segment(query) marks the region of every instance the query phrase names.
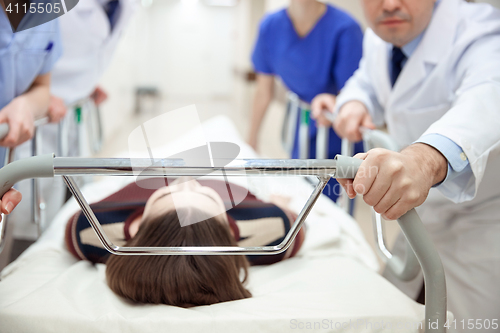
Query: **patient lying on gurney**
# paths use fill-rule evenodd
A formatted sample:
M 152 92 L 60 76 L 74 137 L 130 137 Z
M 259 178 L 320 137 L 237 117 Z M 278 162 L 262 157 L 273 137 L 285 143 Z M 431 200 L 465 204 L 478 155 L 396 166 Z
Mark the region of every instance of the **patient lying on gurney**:
M 271 203 L 262 202 L 244 188 L 231 184 L 231 194 L 226 190 L 230 187 L 226 182 L 213 180 L 187 180 L 182 178 L 176 181 L 167 180 L 168 186 L 150 186 L 165 183 L 165 179 L 147 179 L 148 184 L 131 184 L 100 202 L 91 205 L 93 211 L 114 244 L 122 246 L 145 247 L 218 246 L 253 246 L 276 245 L 283 240 L 297 216 L 288 210 Z M 211 304 L 251 297 L 250 292 L 244 288 L 248 265 L 272 264 L 295 255 L 303 243 L 305 234 L 302 228 L 289 250 L 279 255 L 265 256 L 112 256 L 102 246 L 85 216 L 80 211 L 69 220 L 66 230 L 66 244 L 73 255 L 80 259 L 107 265 L 106 274 L 108 285 L 117 294 L 134 302 L 172 305 L 186 307 Z M 180 214 L 216 216 L 181 228 Z M 234 208 L 231 202 L 238 191 L 242 191 L 244 200 Z M 215 213 L 225 211 L 227 207 L 233 207 L 223 214 Z M 155 191 L 147 188 L 160 188 Z M 265 228 L 259 227 L 265 222 Z

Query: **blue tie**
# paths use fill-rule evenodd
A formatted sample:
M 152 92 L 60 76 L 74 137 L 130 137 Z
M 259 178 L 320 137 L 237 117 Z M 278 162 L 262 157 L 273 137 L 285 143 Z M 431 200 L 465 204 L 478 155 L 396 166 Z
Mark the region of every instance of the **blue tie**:
M 391 83 L 393 88 L 402 70 L 404 61 L 408 59 L 407 58 L 403 52 L 400 47 L 393 46 L 392 52 L 391 65 Z
M 113 29 L 114 25 L 116 22 L 116 18 L 117 10 L 119 6 L 119 1 L 117 0 L 110 0 L 104 7 L 104 9 L 106 13 L 110 23 L 111 29 Z

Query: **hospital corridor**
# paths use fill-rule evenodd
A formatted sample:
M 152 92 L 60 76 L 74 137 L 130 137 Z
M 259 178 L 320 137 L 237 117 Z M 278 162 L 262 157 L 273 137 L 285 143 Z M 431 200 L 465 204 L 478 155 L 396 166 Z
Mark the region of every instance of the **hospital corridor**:
M 409 332 L 500 332 L 500 50 L 500 0 L 0 0 L 0 333 L 37 332 Z

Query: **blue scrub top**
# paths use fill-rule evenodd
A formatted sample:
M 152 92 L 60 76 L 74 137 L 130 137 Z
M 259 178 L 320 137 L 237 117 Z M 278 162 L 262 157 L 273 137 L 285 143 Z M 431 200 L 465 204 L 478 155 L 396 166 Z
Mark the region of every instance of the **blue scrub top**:
M 260 73 L 279 76 L 287 87 L 305 101 L 310 103 L 315 96 L 321 93 L 328 93 L 337 94 L 358 67 L 362 54 L 362 44 L 363 34 L 357 22 L 345 12 L 327 4 L 327 10 L 307 36 L 300 37 L 296 31 L 286 9 L 268 15 L 262 20 L 258 38 L 252 57 L 255 70 Z
M 14 33 L 13 32 L 7 17 L 4 11 L 0 9 L 0 110 L 10 103 L 14 98 L 22 94 L 28 90 L 36 77 L 48 73 L 52 68 L 62 53 L 62 46 L 60 38 L 59 27 L 57 19 L 29 29 Z M 0 147 L 0 166 L 3 166 L 5 149 Z M 22 22 L 30 19 L 29 14 L 26 14 Z
M 59 25 L 57 19 L 35 27 L 15 33 L 13 33 L 9 22 L 5 13 L 0 9 L 0 110 L 8 104 L 16 97 L 24 93 L 31 85 L 33 81 L 37 76 L 48 73 L 52 68 L 62 53 L 62 48 L 59 31 Z M 22 19 L 28 19 L 28 16 Z
M 304 101 L 310 103 L 315 96 L 322 93 L 338 94 L 348 80 L 357 69 L 362 55 L 362 49 L 363 33 L 358 23 L 347 13 L 328 4 L 326 11 L 306 37 L 300 37 L 296 31 L 286 9 L 266 15 L 260 25 L 259 35 L 253 52 L 252 59 L 255 71 L 263 74 L 279 76 L 286 86 Z M 329 146 L 329 158 L 333 158 L 341 152 L 341 140 L 331 128 Z M 317 129 L 315 121 L 311 119 L 309 128 L 310 142 L 310 158 L 314 158 L 316 154 L 316 137 Z M 298 158 L 298 133 L 297 133 L 291 158 Z M 357 144 L 356 151 L 362 151 L 362 144 Z M 336 195 L 330 195 L 335 201 Z

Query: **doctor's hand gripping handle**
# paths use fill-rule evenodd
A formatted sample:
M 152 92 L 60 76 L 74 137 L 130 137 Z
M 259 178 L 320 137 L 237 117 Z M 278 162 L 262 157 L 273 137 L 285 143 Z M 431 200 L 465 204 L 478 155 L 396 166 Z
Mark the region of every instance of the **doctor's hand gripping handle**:
M 440 257 L 421 220 L 414 208 L 398 219 L 398 222 L 403 232 L 415 254 L 422 269 L 425 283 L 425 296 L 426 302 L 425 315 L 426 321 L 424 324 L 425 332 L 446 332 L 445 324 L 447 319 L 447 300 L 445 276 L 444 271 Z M 340 179 L 354 179 L 359 168 L 364 161 L 351 157 L 336 155 L 336 173 L 335 178 Z M 429 327 L 429 323 L 434 323 L 438 322 L 437 330 Z

